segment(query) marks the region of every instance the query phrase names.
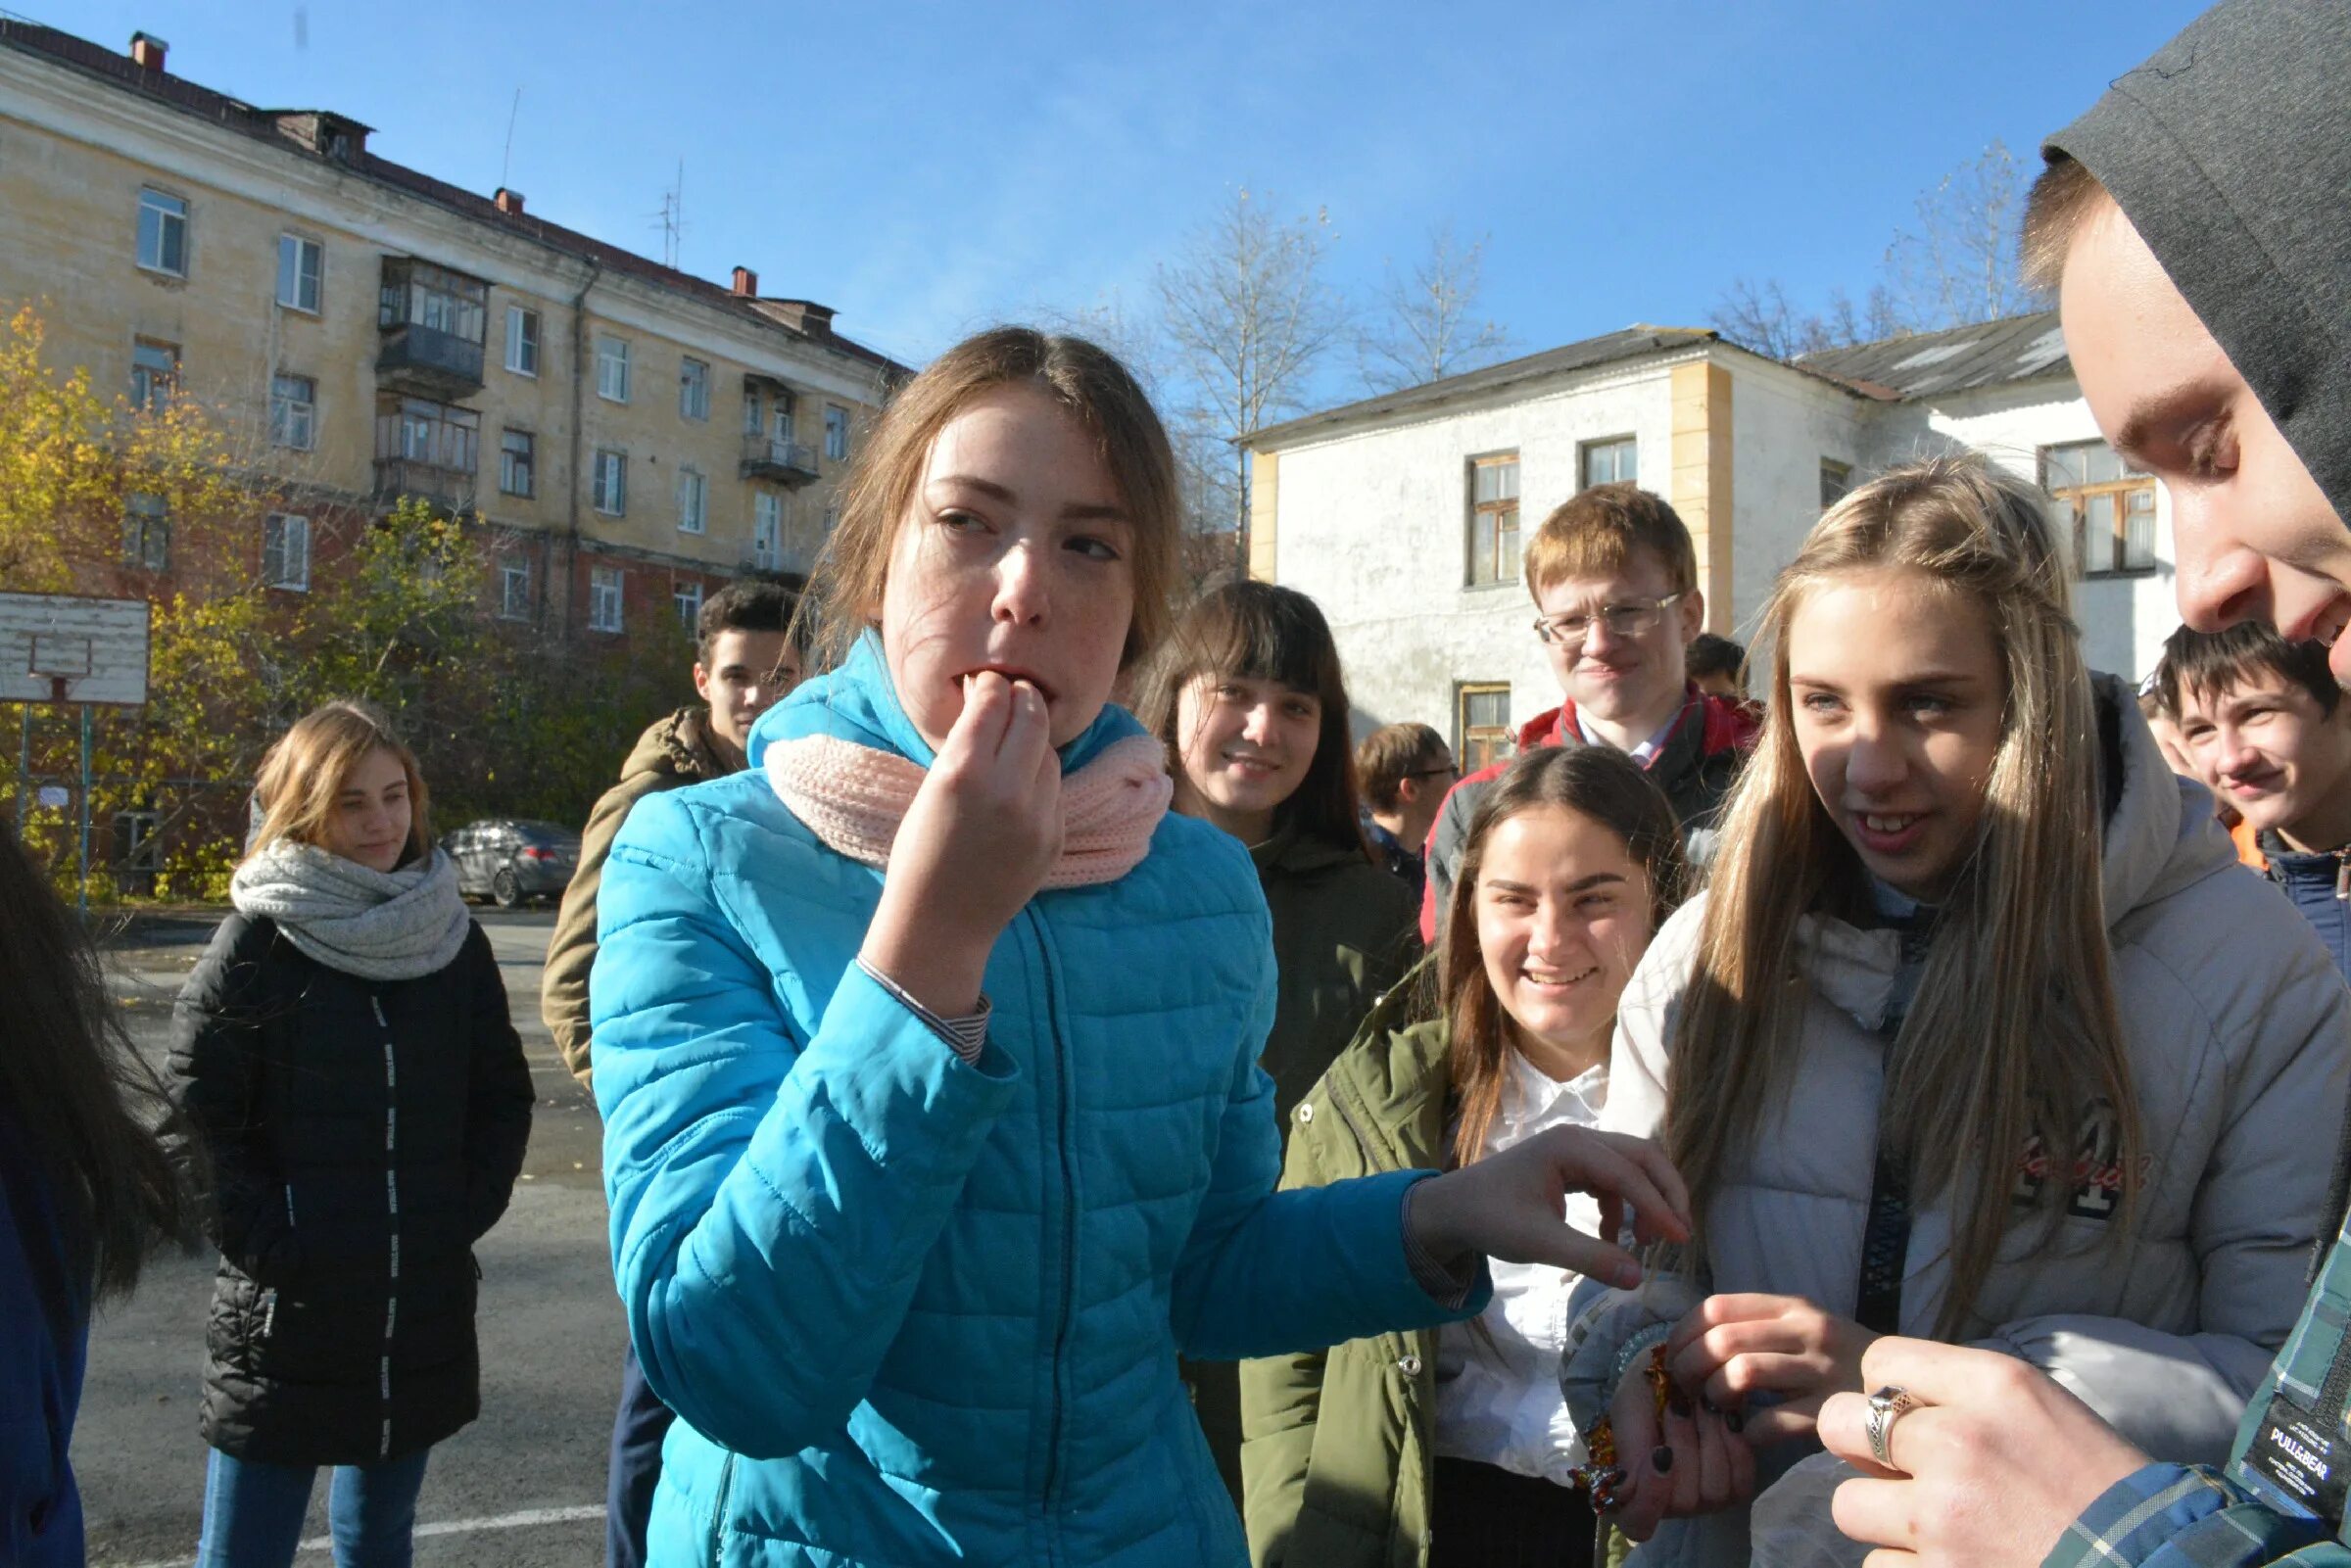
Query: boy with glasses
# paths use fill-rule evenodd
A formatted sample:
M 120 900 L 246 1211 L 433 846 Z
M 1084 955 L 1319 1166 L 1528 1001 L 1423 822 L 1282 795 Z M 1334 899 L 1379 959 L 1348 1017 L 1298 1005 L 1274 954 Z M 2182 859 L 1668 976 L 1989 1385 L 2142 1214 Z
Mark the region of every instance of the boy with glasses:
M 1759 727 L 1753 716 L 1736 702 L 1701 692 L 1688 679 L 1687 650 L 1703 626 L 1704 608 L 1690 533 L 1667 501 L 1627 482 L 1590 487 L 1553 511 L 1526 546 L 1522 571 L 1539 613 L 1534 626 L 1565 700 L 1521 727 L 1518 748 L 1597 743 L 1626 752 L 1644 767 L 1673 807 L 1692 860 L 1704 859 L 1714 818 Z M 1428 843 L 1421 935 L 1433 944 L 1470 820 L 1483 793 L 1505 766 L 1501 762 L 1464 779 L 1445 797 Z
M 1416 899 L 1424 893 L 1425 866 L 1422 852 L 1443 797 L 1460 775 L 1448 744 L 1433 727 L 1416 723 L 1397 723 L 1380 727 L 1359 744 L 1355 760 L 1367 809 L 1366 834 L 1384 869 L 1408 883 Z

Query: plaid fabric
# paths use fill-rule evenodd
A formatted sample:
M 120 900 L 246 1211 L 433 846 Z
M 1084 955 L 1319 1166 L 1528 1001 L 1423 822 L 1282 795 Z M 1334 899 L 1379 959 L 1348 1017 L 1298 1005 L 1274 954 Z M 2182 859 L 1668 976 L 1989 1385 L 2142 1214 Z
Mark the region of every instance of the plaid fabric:
M 2293 1332 L 2250 1403 L 2227 1473 L 2169 1464 L 2150 1465 L 2113 1486 L 2074 1523 L 2044 1560 L 2043 1568 L 2255 1568 L 2259 1565 L 2291 1565 L 2295 1568 L 2351 1568 L 2351 1549 L 2322 1522 L 2293 1509 L 2243 1467 L 2242 1459 L 2266 1412 L 2275 1389 L 2282 1385 L 2300 1403 L 2315 1404 L 2351 1314 L 2351 1231 L 2338 1236 Z

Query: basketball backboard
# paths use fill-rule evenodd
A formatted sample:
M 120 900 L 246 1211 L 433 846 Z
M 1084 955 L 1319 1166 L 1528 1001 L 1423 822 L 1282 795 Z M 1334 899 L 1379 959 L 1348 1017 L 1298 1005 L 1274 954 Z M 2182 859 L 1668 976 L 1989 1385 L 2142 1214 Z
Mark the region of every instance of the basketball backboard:
M 47 594 L 0 594 L 0 702 L 50 703 L 135 706 L 145 703 L 149 664 L 150 604 L 145 600 Z

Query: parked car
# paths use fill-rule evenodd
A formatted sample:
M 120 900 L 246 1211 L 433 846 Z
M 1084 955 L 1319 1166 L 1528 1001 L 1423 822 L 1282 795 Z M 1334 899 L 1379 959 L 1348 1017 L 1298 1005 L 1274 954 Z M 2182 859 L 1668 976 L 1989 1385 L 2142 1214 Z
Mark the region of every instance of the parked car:
M 555 824 L 532 820 L 497 819 L 472 822 L 442 836 L 441 843 L 456 865 L 461 892 L 468 897 L 487 897 L 503 908 L 512 908 L 529 899 L 559 899 L 578 864 L 581 841 L 580 833 Z

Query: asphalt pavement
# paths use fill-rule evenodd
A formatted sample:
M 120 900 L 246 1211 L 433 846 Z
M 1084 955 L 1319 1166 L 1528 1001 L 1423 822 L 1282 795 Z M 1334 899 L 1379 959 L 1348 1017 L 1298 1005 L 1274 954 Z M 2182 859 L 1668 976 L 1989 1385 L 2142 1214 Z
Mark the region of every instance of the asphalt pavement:
M 528 1156 L 508 1212 L 476 1250 L 485 1274 L 478 1316 L 483 1371 L 481 1419 L 434 1449 L 419 1504 L 415 1561 L 419 1568 L 600 1564 L 605 1456 L 626 1331 L 610 1280 L 600 1166 L 600 1129 L 591 1100 L 562 1068 L 537 1011 L 539 984 L 552 913 L 477 911 L 496 951 L 538 1093 Z M 88 1560 L 96 1568 L 190 1564 L 200 1530 L 207 1450 L 197 1433 L 205 1318 L 215 1259 L 165 1255 L 150 1266 L 135 1296 L 105 1312 L 93 1327 L 87 1380 L 72 1451 L 88 1521 Z M 172 1000 L 218 914 L 141 919 L 117 934 L 109 950 L 110 979 L 136 1042 L 160 1067 Z M 298 1564 L 327 1564 L 325 1486 L 318 1486 Z

